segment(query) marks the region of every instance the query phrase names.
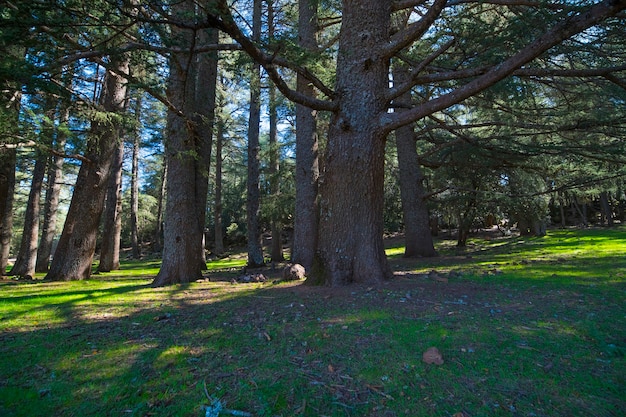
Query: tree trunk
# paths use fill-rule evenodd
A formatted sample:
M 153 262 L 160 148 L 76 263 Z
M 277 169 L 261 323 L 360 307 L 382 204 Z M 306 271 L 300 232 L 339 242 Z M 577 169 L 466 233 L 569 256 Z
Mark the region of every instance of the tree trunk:
M 614 222 L 613 221 L 613 213 L 612 211 L 608 193 L 604 191 L 600 193 L 600 201 L 602 214 L 605 221 L 608 226 L 612 227 Z
M 248 266 L 255 267 L 264 265 L 259 219 L 260 213 L 260 164 L 259 160 L 260 144 L 259 140 L 260 120 L 260 65 L 255 62 L 252 66 L 250 85 L 250 103 L 248 127 L 247 168 L 247 224 Z M 253 41 L 260 41 L 262 4 L 261 0 L 254 0 L 253 13 Z
M 138 239 L 138 212 L 139 208 L 138 203 L 139 186 L 138 188 L 139 180 L 138 178 L 139 168 L 140 132 L 139 131 L 139 127 L 141 116 L 142 98 L 142 94 L 138 94 L 136 103 L 135 116 L 137 127 L 133 134 L 133 143 L 131 175 L 131 188 L 130 221 L 130 229 L 132 253 L 133 259 L 140 259 L 141 255 L 141 252 Z
M 160 188 L 158 198 L 157 212 L 156 219 L 156 228 L 153 237 L 153 241 L 151 245 L 154 252 L 161 252 L 163 248 L 163 237 L 164 233 L 163 226 L 163 220 L 164 204 L 167 186 L 167 158 L 168 157 L 164 156 Z
M 191 55 L 186 52 L 171 53 L 170 72 L 167 91 L 169 100 L 183 115 L 170 109 L 168 116 L 166 148 L 167 178 L 168 190 L 167 194 L 164 233 L 164 245 L 162 267 L 151 285 L 161 286 L 194 281 L 202 277 L 202 270 L 206 268 L 203 243 L 208 187 L 208 178 L 215 94 L 217 63 L 216 54 Z M 215 42 L 218 33 L 212 29 L 209 33 L 199 33 L 172 25 L 171 29 L 173 39 L 184 48 L 190 48 L 197 43 L 201 44 Z M 194 1 L 187 0 L 176 4 L 171 8 L 174 15 L 190 15 L 196 13 Z
M 16 155 L 15 149 L 7 148 L 0 148 L 0 276 L 5 276 L 10 252 L 13 222 L 13 209 L 15 185 Z M 10 120 L 12 120 L 14 126 L 18 127 L 19 112 L 21 100 L 21 93 L 19 89 L 13 89 L 9 88 L 0 92 L 2 101 L 0 104 Z M 15 132 L 17 136 L 20 132 Z
M 195 82 L 192 115 L 194 136 L 198 147 L 196 177 L 196 200 L 198 224 L 202 238 L 199 248 L 200 262 L 199 266 L 202 270 L 206 270 L 205 229 L 207 207 L 210 169 L 215 112 L 217 77 L 218 56 L 216 52 L 200 54 L 194 62 L 193 75 Z M 198 34 L 198 44 L 203 45 L 214 45 L 219 43 L 219 32 L 214 29 L 208 29 Z
M 389 79 L 389 62 L 377 55 L 379 47 L 387 41 L 390 30 L 390 3 L 376 0 L 364 0 L 359 2 L 344 2 L 337 66 L 337 97 L 339 110 L 333 114 L 330 124 L 324 171 L 321 182 L 320 218 L 318 260 L 314 268 L 314 279 L 331 286 L 344 285 L 351 282 L 370 283 L 379 283 L 391 277 L 383 245 L 383 210 L 384 158 L 386 134 L 378 125 L 379 118 L 387 111 L 386 95 Z
M 318 194 L 319 165 L 318 156 L 318 145 L 316 112 L 304 106 L 296 104 L 296 171 L 295 175 L 296 187 L 293 247 L 291 256 L 292 262 L 302 264 L 308 272 L 312 268 L 318 241 L 318 221 L 319 217 Z M 299 1 L 299 18 L 298 23 L 299 45 L 309 51 L 314 51 L 317 47 L 317 14 L 318 0 Z M 298 74 L 297 79 L 297 88 L 298 92 L 314 97 L 316 91 L 302 75 Z
M 224 124 L 221 116 L 218 116 L 217 123 L 216 141 L 215 170 L 215 197 L 214 220 L 214 225 L 215 243 L 214 252 L 216 255 L 220 255 L 224 253 L 224 243 L 222 217 L 222 151 L 224 136 Z
M 47 176 L 47 184 L 44 208 L 44 218 L 42 224 L 42 231 L 37 256 L 35 271 L 44 273 L 48 271 L 54 238 L 56 234 L 57 212 L 60 198 L 61 184 L 63 180 L 63 170 L 64 158 L 56 154 L 52 156 L 52 163 L 50 164 Z M 70 112 L 68 103 L 63 103 L 61 109 L 60 126 L 56 130 L 56 142 L 54 146 L 59 153 L 63 155 L 66 141 L 66 137 L 65 128 L 69 119 Z
M 423 184 L 424 177 L 421 171 L 420 164 L 416 148 L 416 140 L 413 125 L 411 124 L 398 128 L 395 133 L 398 158 L 400 188 L 405 230 L 405 257 L 432 257 L 437 256 L 430 229 L 429 214 L 425 199 L 425 192 Z M 407 66 L 399 64 L 393 67 L 394 81 L 401 84 L 407 81 L 409 77 Z M 410 91 L 399 98 L 400 102 L 411 102 L 411 96 Z
M 120 118 L 126 106 L 126 96 L 127 84 L 125 80 L 112 72 L 107 71 L 101 96 L 101 103 L 105 111 L 110 112 L 107 120 L 92 121 L 85 157 L 89 160 L 81 164 L 65 224 L 49 271 L 46 278 L 50 280 L 82 280 L 90 277 L 99 224 L 104 205 L 111 165 L 120 140 Z M 129 73 L 129 61 L 127 57 L 121 57 L 113 63 L 121 73 Z
M 280 169 L 280 146 L 278 142 L 278 137 L 277 126 L 278 122 L 277 107 L 277 91 L 275 85 L 270 82 L 268 87 L 269 105 L 269 166 L 270 188 L 271 198 L 273 202 L 271 214 L 271 249 L 270 254 L 272 262 L 281 262 L 284 260 L 282 239 L 282 226 L 280 216 L 280 209 L 279 205 L 280 191 L 279 173 Z M 274 4 L 273 0 L 267 0 L 268 14 L 268 36 L 271 42 L 274 36 Z
M 26 209 L 23 232 L 19 251 L 14 265 L 9 274 L 24 277 L 34 275 L 37 256 L 37 245 L 39 234 L 39 221 L 41 194 L 46 168 L 46 158 L 37 151 L 35 165 L 32 174 L 32 182 Z
M 110 169 L 110 173 L 104 213 L 104 220 L 98 272 L 108 272 L 120 269 L 120 260 L 119 256 L 120 248 L 121 226 L 122 192 L 122 172 L 124 145 L 120 142 L 112 163 Z
M 12 233 L 13 217 L 13 208 L 15 184 L 16 154 L 15 149 L 2 149 L 0 152 L 0 276 L 5 276 L 9 257 Z

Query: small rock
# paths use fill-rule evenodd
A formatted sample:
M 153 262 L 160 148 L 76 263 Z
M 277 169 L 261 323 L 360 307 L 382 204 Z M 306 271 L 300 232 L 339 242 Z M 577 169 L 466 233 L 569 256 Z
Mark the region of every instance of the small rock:
M 296 280 L 300 280 L 305 278 L 306 274 L 305 268 L 299 264 L 294 264 L 286 266 L 283 270 L 283 275 L 282 273 L 283 280 L 289 281 Z
M 430 347 L 423 353 L 423 357 L 422 358 L 423 362 L 427 364 L 431 364 L 442 365 L 444 362 L 442 355 L 439 350 L 435 347 Z

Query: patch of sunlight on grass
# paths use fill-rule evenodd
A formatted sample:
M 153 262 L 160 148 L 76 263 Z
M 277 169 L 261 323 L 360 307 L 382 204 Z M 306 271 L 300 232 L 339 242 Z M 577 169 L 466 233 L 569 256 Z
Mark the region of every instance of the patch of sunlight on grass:
M 404 255 L 405 251 L 405 247 L 404 246 L 400 246 L 398 247 L 394 247 L 385 249 L 385 252 L 388 257 L 399 257 Z
M 207 264 L 208 270 L 212 271 L 217 270 L 233 268 L 242 268 L 246 266 L 247 260 L 245 259 L 232 259 L 227 258 L 213 261 L 212 261 Z

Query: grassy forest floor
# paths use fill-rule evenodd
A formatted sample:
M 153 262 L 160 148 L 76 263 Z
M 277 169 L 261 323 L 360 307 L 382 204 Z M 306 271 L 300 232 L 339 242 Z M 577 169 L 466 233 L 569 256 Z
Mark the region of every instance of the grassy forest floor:
M 158 270 L 158 261 L 124 262 L 122 271 L 92 276 L 92 280 L 78 282 L 0 281 L 0 416 L 217 416 L 219 405 L 241 413 L 232 415 L 222 409 L 220 416 L 626 416 L 626 227 L 613 229 L 553 230 L 545 238 L 473 238 L 465 251 L 456 251 L 453 240 L 437 240 L 440 257 L 426 260 L 402 259 L 402 240 L 390 238 L 388 253 L 396 278 L 380 287 L 351 286 L 338 289 L 305 286 L 300 282 L 231 283 L 243 261 L 241 256 L 211 263 L 207 279 L 187 285 L 153 289 L 148 286 Z M 422 354 L 430 347 L 436 347 L 443 355 L 443 364 L 424 364 Z M 268 270 L 271 279 L 280 275 Z

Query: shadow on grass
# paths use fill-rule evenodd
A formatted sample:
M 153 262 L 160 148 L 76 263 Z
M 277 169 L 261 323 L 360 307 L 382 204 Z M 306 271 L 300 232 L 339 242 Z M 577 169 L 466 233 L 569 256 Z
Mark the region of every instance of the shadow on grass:
M 4 325 L 0 348 L 0 413 L 4 416 L 61 415 L 101 416 L 106 415 L 204 416 L 202 405 L 207 403 L 203 387 L 233 408 L 259 415 L 436 415 L 447 416 L 463 411 L 469 415 L 615 415 L 626 406 L 622 396 L 624 382 L 624 292 L 602 283 L 602 293 L 585 293 L 581 285 L 559 290 L 540 286 L 533 290 L 513 280 L 506 285 L 467 280 L 442 285 L 418 278 L 398 279 L 380 288 L 352 287 L 334 290 L 291 284 L 239 284 L 203 282 L 158 290 L 126 281 L 91 283 L 92 289 L 59 291 L 57 296 L 40 294 L 29 300 L 25 293 L 2 299 L 13 306 L 28 305 L 22 312 L 33 321 L 17 326 Z M 420 354 L 431 345 L 442 350 L 445 362 L 442 366 L 425 365 Z M 60 317 L 57 323 L 34 322 L 43 307 L 53 310 Z M 1 323 L 11 322 L 15 318 L 3 317 Z

